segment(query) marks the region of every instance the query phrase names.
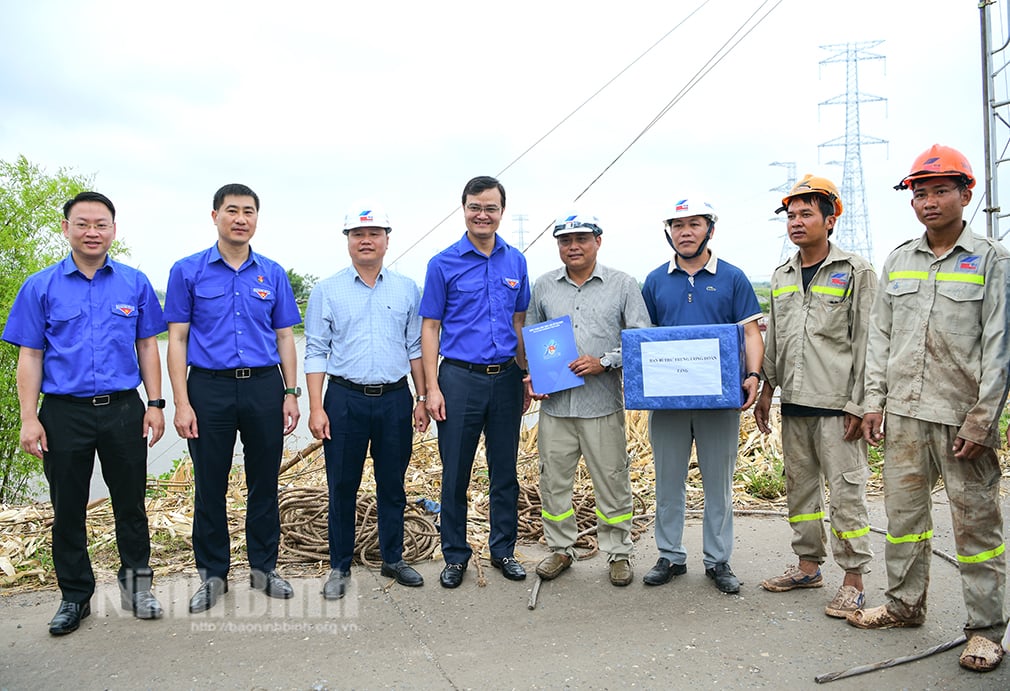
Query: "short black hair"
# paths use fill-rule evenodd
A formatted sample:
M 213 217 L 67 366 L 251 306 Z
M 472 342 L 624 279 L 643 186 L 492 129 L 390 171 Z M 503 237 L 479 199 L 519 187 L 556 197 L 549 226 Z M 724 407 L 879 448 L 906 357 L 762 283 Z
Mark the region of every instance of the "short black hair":
M 501 204 L 504 209 L 506 202 L 506 195 L 504 187 L 496 178 L 489 176 L 479 176 L 473 178 L 467 182 L 464 188 L 462 196 L 462 204 L 466 204 L 466 196 L 477 195 L 488 189 L 497 188 L 501 197 Z
M 260 207 L 260 201 L 258 195 L 249 187 L 240 183 L 231 183 L 223 186 L 215 193 L 213 200 L 213 208 L 215 211 L 220 210 L 224 202 L 225 196 L 251 196 L 254 200 L 255 207 L 258 211 Z
M 97 202 L 106 206 L 109 210 L 112 216 L 112 220 L 115 221 L 116 210 L 113 204 L 109 198 L 100 193 L 92 191 L 84 191 L 79 193 L 73 198 L 67 201 L 63 207 L 63 214 L 65 219 L 69 219 L 69 215 L 73 206 L 81 202 Z
M 812 205 L 816 205 L 825 220 L 830 216 L 835 215 L 835 209 L 834 202 L 822 193 L 812 192 L 790 197 L 788 201 L 790 204 L 794 201 L 802 201 Z M 788 210 L 788 203 L 785 208 Z

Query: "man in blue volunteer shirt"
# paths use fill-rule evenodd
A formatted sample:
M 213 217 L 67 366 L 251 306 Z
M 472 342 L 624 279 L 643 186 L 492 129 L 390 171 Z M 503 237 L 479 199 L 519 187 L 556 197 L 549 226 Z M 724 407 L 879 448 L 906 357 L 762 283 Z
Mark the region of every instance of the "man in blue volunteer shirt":
M 422 358 L 427 389 L 427 410 L 438 426 L 438 441 L 442 465 L 441 547 L 446 564 L 439 579 L 443 588 L 459 587 L 472 552 L 467 540 L 467 494 L 475 452 L 482 431 L 484 435 L 490 486 L 490 563 L 512 581 L 526 578 L 525 570 L 514 557 L 517 528 L 518 483 L 516 474 L 519 428 L 528 400 L 524 396 L 525 357 L 520 336 L 530 295 L 525 257 L 496 235 L 505 207 L 505 189 L 494 177 L 482 176 L 471 179 L 463 189 L 462 204 L 467 231 L 460 240 L 431 259 L 428 265 L 420 309 L 422 319 Z M 441 369 L 438 365 L 439 352 L 443 357 Z
M 248 490 L 246 533 L 252 587 L 272 597 L 290 598 L 293 594 L 290 584 L 275 572 L 279 539 L 277 480 L 285 435 L 294 430 L 299 420 L 296 351 L 291 327 L 301 320 L 287 276 L 281 265 L 251 251 L 250 242 L 257 229 L 259 199 L 253 190 L 242 184 L 228 184 L 215 192 L 211 216 L 218 232 L 218 241 L 211 247 L 177 262 L 171 269 L 165 303 L 165 317 L 169 323 L 168 365 L 176 410 L 174 424 L 179 435 L 187 440 L 195 475 L 193 541 L 196 564 L 203 582 L 188 604 L 193 614 L 211 608 L 228 588 L 227 577 L 230 565 L 230 542 L 225 501 L 236 436 L 240 432 Z
M 424 404 L 425 382 L 421 364 L 419 290 L 413 281 L 382 266 L 392 225 L 382 206 L 362 201 L 352 206 L 345 215 L 344 232 L 352 265 L 317 284 L 310 295 L 305 324 L 305 368 L 310 410 L 309 428 L 315 438 L 323 440 L 329 492 L 328 530 L 331 571 L 322 593 L 327 600 L 342 599 L 348 585 L 355 542 L 356 501 L 364 462 L 370 445 L 376 483 L 381 574 L 396 579 L 402 586 L 423 586 L 423 577 L 403 560 L 404 511 L 406 504 L 404 481 L 412 450 L 412 430 L 425 431 L 430 421 Z M 406 379 L 410 372 L 418 395 L 414 406 Z M 323 382 L 328 377 L 329 384 L 323 397 Z
M 733 544 L 732 483 L 738 448 L 740 409 L 723 410 L 658 410 L 650 412 L 649 428 L 656 469 L 656 540 L 660 558 L 643 579 L 647 585 L 660 585 L 686 572 L 686 553 L 682 539 L 686 505 L 686 481 L 693 442 L 696 446 L 704 493 L 703 558 L 706 574 L 723 593 L 738 593 L 741 585 L 729 565 Z M 765 348 L 757 322 L 762 315 L 752 285 L 740 269 L 716 257 L 708 245 L 718 218 L 711 203 L 691 198 L 678 201 L 664 219 L 666 239 L 675 252 L 673 259 L 649 273 L 643 287 L 643 296 L 654 325 L 673 326 L 720 324 L 743 324 L 747 375 L 741 385 L 746 396 L 743 411 L 755 403 Z
M 166 330 L 162 309 L 146 275 L 107 257 L 116 235 L 115 210 L 110 199 L 96 192 L 83 192 L 64 204 L 62 230 L 72 249 L 68 258 L 27 278 L 11 309 L 2 339 L 20 347 L 17 376 L 21 423 L 20 443 L 23 451 L 43 460 L 53 508 L 52 554 L 62 600 L 48 630 L 54 635 L 73 633 L 90 613 L 90 600 L 96 586 L 87 549 L 86 516 L 90 480 L 97 451 L 115 514 L 116 538 L 121 564 L 118 573 L 122 605 L 143 620 L 162 617 L 162 608 L 151 592 L 150 544 L 145 506 L 146 458 L 145 436 L 152 446 L 164 433 L 160 359 L 156 336 Z M 142 380 L 149 400 L 146 409 L 136 390 Z M 40 393 L 45 395 L 39 410 Z

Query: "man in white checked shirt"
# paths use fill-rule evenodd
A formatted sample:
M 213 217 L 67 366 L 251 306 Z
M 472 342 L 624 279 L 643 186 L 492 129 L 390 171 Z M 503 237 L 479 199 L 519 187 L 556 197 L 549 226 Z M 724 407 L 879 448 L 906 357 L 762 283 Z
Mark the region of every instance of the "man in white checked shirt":
M 378 203 L 362 202 L 350 207 L 343 223 L 352 265 L 317 284 L 310 295 L 305 320 L 306 351 L 305 368 L 310 410 L 309 427 L 314 437 L 323 441 L 330 502 L 328 523 L 331 572 L 322 592 L 326 600 L 342 599 L 348 586 L 355 539 L 356 499 L 369 442 L 377 487 L 379 541 L 382 560 L 381 573 L 408 587 L 423 586 L 423 577 L 402 560 L 405 502 L 404 479 L 411 455 L 413 430 L 426 431 L 430 419 L 424 405 L 426 387 L 420 348 L 419 290 L 413 280 L 382 267 L 391 226 L 388 215 Z M 413 406 L 406 376 L 411 374 L 418 400 Z M 323 379 L 329 379 L 324 398 Z

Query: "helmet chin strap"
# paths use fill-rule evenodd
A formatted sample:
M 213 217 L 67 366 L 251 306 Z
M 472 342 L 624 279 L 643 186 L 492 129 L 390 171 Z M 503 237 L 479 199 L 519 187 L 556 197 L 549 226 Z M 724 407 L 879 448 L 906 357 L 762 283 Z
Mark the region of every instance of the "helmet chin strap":
M 714 223 L 710 220 L 708 225 L 708 229 L 704 239 L 697 250 L 691 254 L 685 254 L 677 249 L 672 240 L 670 233 L 667 231 L 665 234 L 668 243 L 674 250 L 676 255 L 684 259 L 688 260 L 696 258 L 704 252 L 711 237 L 714 226 Z

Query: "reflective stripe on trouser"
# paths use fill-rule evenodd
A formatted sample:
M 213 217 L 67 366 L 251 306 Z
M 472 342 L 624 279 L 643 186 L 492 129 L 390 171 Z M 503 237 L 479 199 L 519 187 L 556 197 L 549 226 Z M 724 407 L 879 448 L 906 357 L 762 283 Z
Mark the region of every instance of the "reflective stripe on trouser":
M 702 475 L 704 495 L 703 540 L 703 560 L 707 569 L 720 562 L 729 562 L 733 547 L 732 484 L 738 450 L 740 410 L 651 410 L 649 417 L 649 433 L 655 461 L 657 512 L 655 534 L 660 556 L 676 564 L 685 564 L 687 555 L 683 542 L 683 534 L 686 505 L 686 481 L 691 454 L 692 441 L 696 445 L 699 468 Z
M 837 564 L 847 572 L 866 573 L 873 556 L 870 542 L 868 513 L 865 498 L 865 488 L 869 474 L 866 445 L 862 438 L 855 442 L 844 442 L 844 415 L 825 417 L 782 417 L 782 442 L 786 477 L 789 520 L 793 531 L 792 549 L 800 559 L 823 563 L 826 553 L 823 486 L 826 479 L 830 492 L 831 551 Z
M 968 617 L 965 627 L 966 636 L 977 632 L 998 642 L 1007 620 L 1004 605 L 1006 572 L 999 493 L 1000 468 L 993 449 L 988 449 L 974 461 L 955 460 L 950 450 L 957 436 L 958 428 L 891 414 L 885 420 L 886 442 L 884 472 L 885 505 L 888 517 L 888 533 L 885 549 L 888 578 L 888 606 L 896 616 L 907 618 L 925 615 L 931 553 L 931 492 L 939 476 L 943 477 L 950 506 L 963 595 Z
M 597 511 L 597 531 L 600 550 L 612 557 L 626 557 L 634 551 L 631 535 L 633 507 L 626 445 L 625 418 L 623 410 L 606 416 L 591 418 L 575 418 L 557 417 L 541 412 L 539 418 L 538 441 L 540 460 L 540 492 L 543 509 L 542 514 L 546 542 L 553 551 L 575 555 L 573 547 L 578 534 L 572 501 L 572 491 L 579 458 L 583 456 L 592 479 Z

